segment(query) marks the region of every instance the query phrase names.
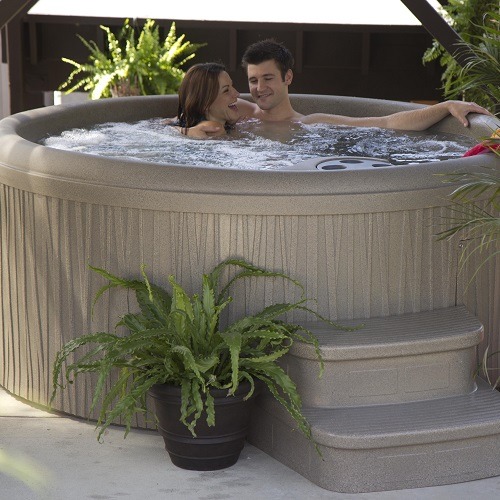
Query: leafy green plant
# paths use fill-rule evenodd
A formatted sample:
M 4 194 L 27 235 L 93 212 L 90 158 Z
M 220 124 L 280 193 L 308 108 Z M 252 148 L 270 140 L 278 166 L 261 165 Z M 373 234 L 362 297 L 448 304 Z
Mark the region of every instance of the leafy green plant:
M 469 173 L 459 172 L 446 175 L 445 182 L 461 183 L 450 195 L 453 205 L 449 216 L 444 219 L 449 227 L 438 233 L 438 239 L 459 238 L 461 248 L 458 272 L 462 272 L 466 264 L 473 257 L 477 257 L 479 263 L 473 271 L 469 284 L 473 282 L 479 272 L 486 264 L 500 255 L 500 163 L 493 168 L 481 168 L 476 172 Z M 498 11 L 498 2 L 478 2 L 474 0 L 463 1 L 451 0 L 449 9 L 464 15 L 456 17 L 457 23 L 462 27 L 466 41 L 463 45 L 467 50 L 466 63 L 462 69 L 453 61 L 443 76 L 446 82 L 445 89 L 448 97 L 453 98 L 464 96 L 481 104 L 494 113 L 500 113 L 500 11 Z M 481 143 L 500 158 L 500 139 L 498 130 L 488 139 Z M 498 357 L 499 351 L 490 354 L 488 346 L 476 374 L 482 372 L 490 383 L 488 360 L 494 357 Z M 449 54 L 441 60 L 443 65 L 451 58 Z M 479 16 L 478 22 L 472 24 L 470 19 L 475 16 Z M 492 385 L 496 388 L 500 382 L 500 377 Z
M 491 371 L 497 371 L 498 373 L 499 368 L 493 368 L 488 365 L 490 365 L 489 361 L 500 354 L 500 351 L 490 353 L 490 346 L 487 346 L 483 354 L 482 359 L 474 373 L 475 378 L 481 374 L 482 374 L 487 382 L 488 382 L 493 389 L 497 389 L 500 388 L 500 375 L 497 375 L 494 380 L 491 376 Z
M 0 449 L 0 473 L 11 477 L 25 484 L 33 493 L 38 494 L 37 499 L 50 498 L 49 491 L 51 490 L 50 485 L 50 472 L 28 457 L 20 456 L 14 456 Z
M 154 20 L 148 19 L 138 37 L 135 30 L 127 18 L 117 36 L 106 26 L 99 26 L 106 33 L 107 43 L 106 50 L 102 51 L 94 41 L 88 41 L 77 35 L 90 53 L 86 63 L 80 63 L 68 58 L 61 59 L 74 67 L 66 81 L 61 84 L 60 89 L 70 93 L 79 89 L 89 92 L 92 99 L 124 95 L 176 94 L 184 76 L 183 65 L 195 56 L 195 52 L 206 44 L 196 44 L 185 40 L 185 35 L 176 36 L 176 26 L 173 22 L 165 39 L 161 40 L 159 27 Z
M 471 42 L 463 45 L 468 49 L 465 66 L 458 71 L 456 79 L 449 82 L 448 97 L 455 98 L 480 91 L 480 97 L 483 105 L 493 112 L 500 112 L 500 11 L 488 13 L 483 27 L 484 33 L 476 36 L 470 35 Z
M 81 373 L 94 372 L 99 374 L 91 407 L 101 406 L 97 425 L 100 429 L 98 439 L 116 418 L 121 417 L 126 427 L 125 436 L 129 431 L 134 413 L 147 411 L 146 397 L 152 385 L 166 383 L 181 386 L 182 402 L 180 419 L 194 435 L 197 421 L 205 410 L 208 425 L 214 425 L 215 417 L 210 388 L 226 389 L 231 397 L 243 380 L 250 383 L 249 397 L 253 394 L 257 380 L 264 384 L 296 421 L 299 429 L 311 439 L 310 426 L 301 411 L 301 400 L 295 384 L 280 366 L 278 362 L 297 339 L 315 346 L 321 375 L 323 364 L 317 340 L 311 332 L 299 325 L 282 321 L 279 317 L 293 310 L 304 310 L 340 329 L 353 330 L 327 320 L 306 306 L 302 285 L 297 281 L 279 272 L 271 272 L 241 260 L 229 259 L 216 266 L 209 274 L 203 275 L 201 293 L 189 297 L 181 286 L 170 276 L 171 293 L 149 281 L 142 266 L 143 280 L 129 280 L 117 277 L 102 269 L 90 267 L 109 281 L 97 293 L 94 303 L 103 293 L 112 288 L 123 288 L 135 292 L 141 312 L 125 314 L 116 325 L 128 327 L 129 332 L 126 336 L 105 332 L 85 334 L 65 344 L 54 361 L 52 402 L 59 387 L 61 374 L 69 384 Z M 296 302 L 273 304 L 255 314 L 246 316 L 221 329 L 220 315 L 233 300 L 228 291 L 239 279 L 263 277 L 284 278 L 302 290 L 302 298 Z M 239 271 L 221 286 L 221 275 L 228 267 L 236 267 Z M 91 348 L 76 361 L 70 362 L 70 355 L 84 347 Z M 106 393 L 105 384 L 111 379 L 111 387 Z
M 498 0 L 450 0 L 440 8 L 441 14 L 464 41 L 464 47 L 468 49 L 469 57 L 468 68 L 465 72 L 450 53 L 436 40 L 423 56 L 424 64 L 438 59 L 443 69 L 442 79 L 445 98 L 454 98 L 460 94 L 466 100 L 477 102 L 493 112 L 491 96 L 484 89 L 480 78 L 473 84 L 468 84 L 463 80 L 466 74 L 471 75 L 470 70 L 482 73 L 484 78 L 484 84 L 491 90 L 488 74 L 498 78 L 498 69 L 499 62 L 498 45 L 499 32 L 498 19 Z M 499 83 L 497 78 L 496 87 L 498 91 Z
M 437 237 L 441 240 L 457 237 L 462 241 L 462 249 L 460 257 L 460 271 L 471 257 L 481 253 L 485 256 L 471 278 L 471 282 L 479 270 L 491 259 L 495 258 L 500 252 L 499 244 L 500 240 L 500 166 L 491 168 L 484 167 L 481 171 L 469 173 L 461 172 L 446 174 L 445 182 L 462 183 L 450 195 L 453 205 L 449 216 L 444 219 L 449 227 L 439 232 Z M 492 138 L 483 142 L 490 146 L 492 152 L 500 158 L 500 151 L 492 146 L 500 143 L 500 139 Z
M 474 256 L 479 256 L 479 264 L 474 271 L 470 279 L 469 284 L 473 282 L 477 274 L 483 266 L 500 255 L 500 164 L 492 168 L 485 168 L 481 171 L 470 173 L 455 173 L 446 175 L 445 182 L 461 182 L 460 186 L 453 191 L 450 196 L 453 201 L 452 214 L 444 219 L 450 227 L 438 233 L 438 239 L 460 238 L 461 248 L 459 264 L 459 272 L 463 271 L 465 264 Z M 487 346 L 474 376 L 482 374 L 493 388 L 498 388 L 500 384 L 500 375 L 493 381 L 489 372 L 499 370 L 489 366 L 489 361 L 493 358 L 497 359 L 500 351 L 490 352 L 491 347 Z M 500 158 L 500 150 L 493 147 L 500 144 L 500 139 L 489 139 L 483 142 Z

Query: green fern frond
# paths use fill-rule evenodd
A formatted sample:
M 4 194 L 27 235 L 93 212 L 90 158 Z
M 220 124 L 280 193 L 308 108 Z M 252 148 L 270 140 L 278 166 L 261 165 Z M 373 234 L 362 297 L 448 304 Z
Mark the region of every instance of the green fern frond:
M 109 27 L 101 25 L 100 28 L 104 31 L 106 40 L 103 50 L 95 42 L 86 40 L 82 36 L 77 35 L 89 53 L 87 61 L 82 63 L 66 58 L 61 59 L 75 68 L 58 88 L 68 93 L 81 89 L 88 91 L 93 99 L 111 96 L 113 90 L 120 86 L 131 89 L 139 88 L 141 95 L 173 93 L 177 92 L 184 76 L 183 66 L 194 57 L 197 50 L 207 44 L 195 44 L 185 40 L 185 35 L 176 38 L 175 22 L 172 24 L 165 40 L 161 41 L 160 28 L 151 18 L 147 20 L 137 37 L 135 29 L 130 23 L 127 18 L 116 36 Z

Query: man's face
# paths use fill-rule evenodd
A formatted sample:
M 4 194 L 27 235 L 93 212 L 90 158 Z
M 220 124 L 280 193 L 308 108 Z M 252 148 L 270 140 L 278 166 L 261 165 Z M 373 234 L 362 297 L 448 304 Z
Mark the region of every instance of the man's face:
M 292 71 L 290 70 L 286 73 L 284 82 L 279 68 L 274 60 L 270 60 L 256 65 L 247 65 L 247 74 L 249 85 L 249 91 L 255 102 L 261 109 L 266 110 L 272 109 L 282 102 L 288 95 L 288 86 L 291 82 L 292 78 Z

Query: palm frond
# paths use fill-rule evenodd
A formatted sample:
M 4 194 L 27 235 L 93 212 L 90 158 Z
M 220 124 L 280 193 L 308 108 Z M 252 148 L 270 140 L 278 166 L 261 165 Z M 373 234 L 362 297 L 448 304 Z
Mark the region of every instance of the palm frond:
M 457 52 L 461 52 L 465 59 L 465 67 L 461 67 L 454 58 L 456 54 L 449 54 L 438 41 L 434 40 L 431 47 L 426 51 L 423 57 L 424 64 L 438 59 L 443 69 L 442 75 L 443 89 L 446 98 L 462 98 L 482 105 L 494 113 L 498 112 L 500 82 L 499 81 L 499 64 L 500 17 L 497 0 L 450 0 L 439 9 L 451 26 L 459 35 L 463 41 L 459 46 Z

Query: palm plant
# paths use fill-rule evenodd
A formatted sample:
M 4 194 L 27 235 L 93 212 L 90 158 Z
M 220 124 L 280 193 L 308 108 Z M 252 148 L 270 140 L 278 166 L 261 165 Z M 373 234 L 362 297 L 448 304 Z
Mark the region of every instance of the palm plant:
M 445 219 L 449 227 L 438 234 L 439 239 L 460 238 L 462 244 L 459 266 L 460 272 L 471 258 L 477 256 L 479 264 L 474 271 L 469 282 L 473 281 L 481 268 L 500 255 L 500 162 L 493 167 L 470 173 L 457 172 L 446 176 L 446 182 L 459 182 L 460 186 L 450 194 L 453 205 L 450 216 Z M 453 70 L 453 76 L 449 77 L 447 90 L 449 97 L 457 97 L 461 95 L 471 96 L 495 113 L 500 113 L 500 14 L 497 1 L 493 10 L 487 2 L 483 6 L 489 9 L 484 11 L 481 26 L 464 26 L 469 30 L 480 29 L 479 33 L 473 31 L 468 38 L 469 42 L 465 44 L 469 55 L 463 68 Z M 488 361 L 493 357 L 498 356 L 499 352 L 493 352 L 487 347 L 476 374 L 482 373 L 495 388 L 500 384 L 500 377 L 492 382 L 489 375 Z M 482 144 L 500 158 L 500 138 L 497 130 L 489 139 L 484 140 Z
M 473 256 L 479 256 L 479 264 L 474 271 L 468 283 L 472 283 L 480 269 L 493 259 L 497 258 L 500 254 L 500 163 L 496 167 L 473 173 L 460 173 L 448 174 L 445 179 L 449 182 L 461 182 L 462 184 L 452 192 L 450 196 L 454 203 L 450 216 L 445 219 L 451 226 L 437 234 L 439 239 L 460 238 L 462 245 L 459 264 L 459 269 L 461 273 L 465 265 Z M 488 361 L 499 355 L 500 351 L 491 352 L 488 345 L 475 375 L 482 373 L 486 379 L 494 388 L 500 385 L 500 376 L 492 382 L 489 373 L 491 369 L 488 365 Z M 484 143 L 490 147 L 492 152 L 500 158 L 500 139 L 490 139 Z
M 488 13 L 482 28 L 484 33 L 470 36 L 470 43 L 464 44 L 467 48 L 470 55 L 466 57 L 466 65 L 458 71 L 456 78 L 449 83 L 448 92 L 448 98 L 454 98 L 464 95 L 468 95 L 472 92 L 481 92 L 480 98 L 483 105 L 493 112 L 500 112 L 500 11 Z
M 446 221 L 452 225 L 439 233 L 439 238 L 444 239 L 459 236 L 464 243 L 461 256 L 462 265 L 472 256 L 480 252 L 490 250 L 493 246 L 493 250 L 480 265 L 481 267 L 500 252 L 497 247 L 500 235 L 500 218 L 498 214 L 500 207 L 500 165 L 492 168 L 470 173 L 458 172 L 446 176 L 445 181 L 462 184 L 451 193 L 450 198 L 454 203 L 451 216 Z M 491 109 L 499 111 L 500 101 L 500 11 L 492 10 L 484 14 L 483 33 L 479 35 L 470 35 L 469 39 L 473 41 L 467 45 L 469 55 L 466 65 L 460 70 L 456 79 L 450 83 L 449 91 L 451 98 L 470 91 L 480 92 Z M 492 136 L 481 143 L 500 158 L 500 136 L 498 130 L 493 132 Z
M 167 383 L 181 387 L 181 421 L 194 435 L 198 420 L 205 411 L 207 425 L 214 426 L 215 414 L 210 389 L 225 389 L 230 397 L 244 380 L 250 383 L 248 399 L 255 389 L 256 383 L 264 384 L 296 421 L 299 429 L 308 437 L 312 437 L 309 425 L 301 411 L 301 399 L 294 383 L 277 362 L 287 353 L 295 340 L 313 344 L 316 350 L 320 374 L 323 367 L 317 340 L 311 332 L 299 325 L 282 321 L 279 317 L 293 310 L 309 311 L 338 329 L 353 330 L 324 319 L 305 305 L 307 299 L 302 296 L 297 302 L 273 304 L 255 314 L 246 316 L 221 329 L 220 315 L 233 300 L 228 293 L 234 283 L 244 278 L 275 277 L 287 280 L 302 289 L 300 283 L 279 272 L 272 272 L 252 265 L 242 260 L 229 259 L 216 266 L 209 274 L 203 275 L 200 295 L 189 297 L 173 277 L 169 277 L 172 293 L 150 282 L 142 268 L 142 280 L 130 280 L 119 278 L 100 268 L 90 267 L 109 282 L 98 291 L 94 302 L 111 287 L 134 291 L 141 312 L 125 314 L 115 326 L 125 326 L 130 332 L 124 336 L 107 332 L 85 334 L 65 344 L 58 354 L 54 364 L 52 402 L 60 385 L 61 374 L 69 384 L 81 373 L 93 372 L 99 374 L 91 407 L 101 406 L 97 424 L 100 429 L 98 439 L 114 420 L 121 416 L 128 434 L 135 412 L 147 412 L 146 397 L 153 385 Z M 236 267 L 239 271 L 222 286 L 220 276 L 227 267 Z M 70 362 L 70 356 L 84 347 L 91 348 L 76 361 Z M 105 384 L 112 379 L 111 387 L 106 393 Z
M 471 257 L 484 252 L 486 255 L 472 276 L 471 281 L 480 269 L 491 259 L 495 258 L 500 252 L 498 244 L 500 240 L 500 166 L 470 173 L 458 172 L 446 175 L 446 181 L 455 183 L 460 181 L 461 185 L 450 194 L 450 198 L 454 202 L 451 214 L 446 220 L 450 227 L 438 233 L 439 239 L 448 239 L 454 237 L 459 237 L 463 243 L 460 261 L 461 269 Z M 500 139 L 489 139 L 486 143 L 492 146 L 500 143 Z M 500 157 L 500 153 L 498 149 L 491 148 L 492 152 Z
M 4 450 L 0 450 L 0 474 L 9 476 L 21 482 L 35 494 L 40 498 L 49 498 L 50 485 L 48 471 L 43 468 L 35 462 L 27 458 L 13 456 Z
M 124 95 L 159 95 L 176 93 L 184 76 L 183 65 L 195 56 L 195 52 L 205 44 L 196 44 L 185 40 L 185 35 L 176 36 L 176 25 L 172 23 L 169 32 L 164 40 L 161 40 L 159 27 L 154 20 L 148 19 L 138 37 L 135 30 L 127 18 L 117 36 L 106 26 L 99 26 L 106 33 L 107 45 L 106 50 L 102 51 L 94 41 L 88 41 L 77 35 L 90 53 L 86 63 L 80 63 L 68 58 L 61 59 L 74 67 L 66 81 L 61 84 L 60 89 L 69 93 L 81 89 L 90 93 L 91 99 Z
M 442 15 L 464 41 L 469 53 L 477 54 L 482 60 L 495 62 L 498 68 L 498 0 L 449 0 L 439 8 Z M 460 89 L 464 75 L 463 70 L 454 58 L 454 54 L 449 54 L 438 41 L 434 40 L 432 45 L 425 53 L 423 57 L 424 64 L 438 59 L 443 68 L 442 79 L 445 98 L 452 98 L 461 94 L 465 100 L 476 102 L 493 111 L 490 97 L 484 92 L 482 82 L 476 81 L 481 85 L 467 85 Z M 486 42 L 484 46 L 479 49 L 483 36 Z M 490 62 L 485 62 L 487 67 Z

